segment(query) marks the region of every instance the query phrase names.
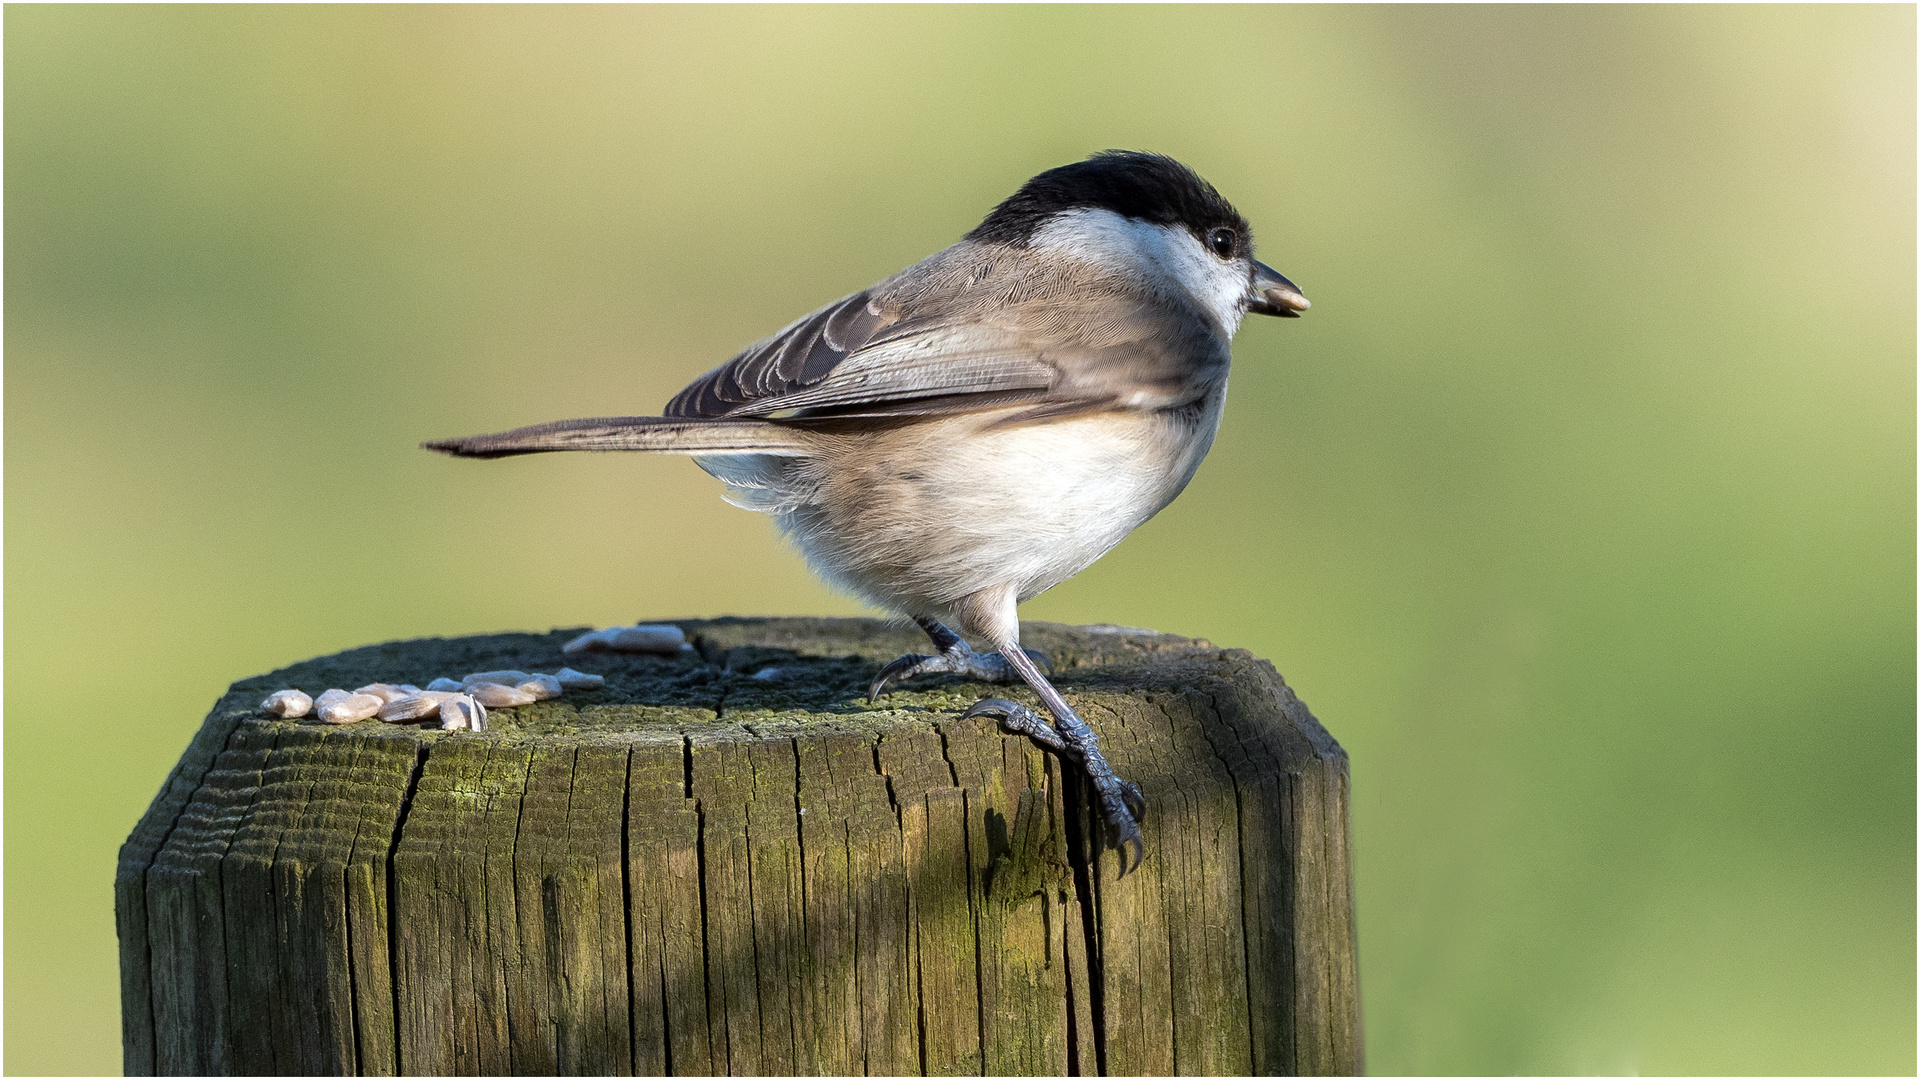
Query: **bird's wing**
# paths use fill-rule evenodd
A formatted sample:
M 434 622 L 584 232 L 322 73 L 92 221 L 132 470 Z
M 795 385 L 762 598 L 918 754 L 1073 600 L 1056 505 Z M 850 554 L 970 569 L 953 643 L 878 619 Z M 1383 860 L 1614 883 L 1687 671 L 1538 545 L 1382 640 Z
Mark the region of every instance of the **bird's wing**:
M 663 414 L 674 418 L 815 417 L 878 413 L 893 415 L 981 407 L 1013 395 L 1016 401 L 1042 394 L 1056 382 L 1057 369 L 1021 345 L 1003 329 L 972 321 L 905 317 L 898 306 L 878 299 L 870 288 L 812 313 L 774 336 L 756 344 L 686 388 L 669 403 Z
M 815 420 L 869 416 L 901 417 L 965 411 L 1023 402 L 1046 405 L 1051 416 L 1123 401 L 1162 406 L 1185 398 L 1227 363 L 1226 341 L 1164 296 L 1146 292 L 1129 280 L 1058 262 L 1008 259 L 1004 252 L 962 243 L 875 286 L 815 311 L 700 378 L 675 397 L 664 411 L 668 418 Z
M 673 398 L 662 412 L 669 417 L 690 418 L 752 415 L 756 404 L 819 383 L 838 365 L 898 319 L 898 312 L 873 302 L 875 290 L 868 288 L 809 314 L 778 333 L 751 346 L 726 363 L 693 382 Z

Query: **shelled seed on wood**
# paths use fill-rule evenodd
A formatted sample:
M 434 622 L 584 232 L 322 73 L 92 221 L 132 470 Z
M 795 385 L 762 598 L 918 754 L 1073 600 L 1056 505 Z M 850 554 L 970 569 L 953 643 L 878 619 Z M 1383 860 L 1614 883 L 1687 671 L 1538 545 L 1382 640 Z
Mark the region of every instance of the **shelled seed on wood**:
M 314 709 L 321 709 L 344 700 L 348 697 L 352 696 L 350 692 L 342 689 L 332 688 L 325 691 L 314 700 Z
M 597 630 L 580 635 L 565 644 L 562 649 L 563 653 L 572 653 L 584 651 L 605 651 L 605 640 L 606 630 Z
M 323 723 L 336 724 L 351 723 L 367 719 L 377 714 L 385 704 L 379 697 L 369 694 L 353 694 L 321 706 L 318 711 L 318 717 Z
M 548 700 L 560 697 L 564 694 L 564 687 L 554 676 L 542 674 L 534 674 L 518 685 L 519 689 L 530 694 L 537 700 Z
M 613 628 L 608 634 L 608 644 L 613 651 L 626 652 L 657 653 L 671 655 L 676 654 L 687 645 L 686 635 L 679 627 L 668 625 L 635 625 L 637 626 Z
M 787 674 L 783 668 L 775 666 L 760 669 L 752 674 L 751 678 L 760 681 L 772 681 L 784 679 Z
M 469 695 L 451 695 L 439 705 L 443 730 L 459 730 L 464 729 L 482 732 L 487 730 L 485 707 Z
M 463 689 L 482 683 L 489 683 L 508 686 L 518 686 L 531 677 L 530 673 L 511 669 L 471 673 L 465 676 L 462 681 Z
M 405 695 L 388 702 L 378 713 L 379 719 L 391 723 L 403 723 L 431 718 L 438 712 L 445 700 L 455 695 L 444 692 L 422 691 L 416 694 Z
M 563 688 L 570 690 L 588 690 L 604 688 L 605 683 L 604 676 L 585 673 L 568 667 L 563 667 L 553 675 Z
M 469 685 L 468 693 L 475 701 L 488 708 L 512 707 L 532 703 L 537 699 L 531 694 L 517 686 L 507 686 L 494 683 L 482 682 Z
M 417 693 L 419 688 L 398 684 L 374 683 L 356 689 L 352 693 L 359 694 L 369 694 L 381 698 L 384 703 L 389 703 L 398 698 L 406 696 L 411 693 Z
M 261 710 L 291 719 L 305 716 L 314 705 L 313 699 L 303 692 L 296 689 L 288 689 L 275 692 L 267 697 L 260 705 Z
M 563 645 L 563 653 L 587 651 L 605 651 L 675 655 L 687 644 L 684 632 L 677 625 L 642 625 L 615 627 L 582 635 Z
M 463 689 L 461 682 L 444 677 L 440 677 L 433 680 L 425 689 L 431 692 L 459 692 Z

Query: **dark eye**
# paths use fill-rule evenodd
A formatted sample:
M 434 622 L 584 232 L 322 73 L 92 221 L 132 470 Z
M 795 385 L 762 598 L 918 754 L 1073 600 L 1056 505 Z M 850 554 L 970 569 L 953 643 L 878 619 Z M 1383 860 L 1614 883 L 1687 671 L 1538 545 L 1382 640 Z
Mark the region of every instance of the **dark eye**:
M 1224 259 L 1232 256 L 1236 241 L 1236 236 L 1233 230 L 1226 228 L 1217 228 L 1210 231 L 1207 235 L 1206 242 L 1209 248 L 1218 256 Z

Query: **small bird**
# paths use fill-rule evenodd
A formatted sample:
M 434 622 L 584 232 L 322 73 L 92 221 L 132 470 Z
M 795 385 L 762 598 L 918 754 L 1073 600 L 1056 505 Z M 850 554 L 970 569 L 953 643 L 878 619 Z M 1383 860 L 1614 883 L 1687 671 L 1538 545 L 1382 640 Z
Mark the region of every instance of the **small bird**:
M 1234 335 L 1247 312 L 1294 318 L 1311 306 L 1295 284 L 1255 259 L 1250 225 L 1210 184 L 1173 158 L 1145 152 L 1108 151 L 1033 176 L 954 246 L 800 319 L 693 382 L 655 416 L 568 420 L 422 445 L 451 455 L 482 458 L 565 450 L 640 451 L 685 454 L 726 485 L 728 502 L 770 515 L 823 579 L 875 605 L 914 620 L 929 636 L 935 653 L 905 655 L 881 668 L 868 690 L 873 701 L 895 681 L 939 672 L 1031 686 L 1053 718 L 1001 697 L 980 700 L 965 715 L 988 715 L 1082 769 L 1097 799 L 1108 846 L 1132 848 L 1131 871 L 1145 855 L 1138 826 L 1146 807 L 1138 787 L 1114 774 L 1092 731 L 1020 646 L 1017 605 L 1082 571 L 1175 498 L 1195 474 L 1221 423 Z M 995 652 L 977 653 L 949 624 L 990 643 Z

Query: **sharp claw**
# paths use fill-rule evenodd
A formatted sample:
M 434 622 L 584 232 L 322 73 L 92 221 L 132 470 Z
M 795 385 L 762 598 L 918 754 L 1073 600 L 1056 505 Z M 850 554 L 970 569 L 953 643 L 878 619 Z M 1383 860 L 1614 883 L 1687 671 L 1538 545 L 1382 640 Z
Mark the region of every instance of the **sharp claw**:
M 1054 664 L 1046 654 L 1037 650 L 1023 648 L 1022 650 L 1027 656 L 1046 669 L 1046 674 L 1051 675 L 1054 671 Z
M 889 663 L 878 672 L 870 685 L 867 698 L 868 703 L 872 704 L 887 688 L 888 683 L 905 672 L 932 658 L 919 654 L 906 654 Z
M 1114 775 L 1115 787 L 1101 798 L 1107 844 L 1121 854 L 1121 866 L 1118 878 L 1124 878 L 1140 866 L 1144 859 L 1144 843 L 1138 826 L 1145 820 L 1146 803 L 1137 785 Z M 1127 853 L 1129 847 L 1133 850 L 1130 862 Z
M 996 714 L 1009 717 L 1019 706 L 1012 701 L 998 698 L 984 698 L 976 702 L 960 715 L 963 720 L 985 715 Z
M 1118 879 L 1123 879 L 1141 865 L 1144 860 L 1144 841 L 1134 821 L 1117 822 L 1110 819 L 1105 822 L 1107 846 L 1117 851 L 1122 858 Z M 1128 858 L 1128 848 L 1131 848 L 1132 858 Z

